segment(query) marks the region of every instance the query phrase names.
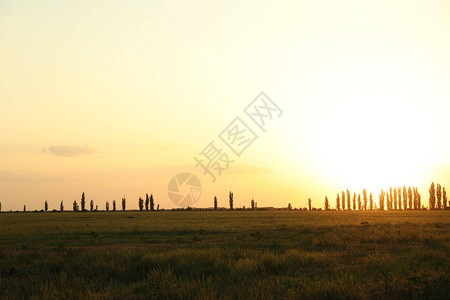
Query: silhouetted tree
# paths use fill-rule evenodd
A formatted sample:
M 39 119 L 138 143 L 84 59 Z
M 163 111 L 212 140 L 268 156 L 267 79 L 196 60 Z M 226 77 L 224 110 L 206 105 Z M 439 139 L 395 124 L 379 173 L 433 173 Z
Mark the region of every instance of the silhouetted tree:
M 408 208 L 407 194 L 407 190 L 405 186 L 403 188 L 403 204 L 404 210 L 407 210 Z
M 1 201 L 0 203 L 0 212 L 1 210 Z
M 356 192 L 354 192 L 353 199 L 353 210 L 356 210 Z
M 83 191 L 81 199 L 81 211 L 85 211 L 85 194 Z
M 438 183 L 437 182 L 436 189 L 437 206 L 438 209 L 441 209 L 442 205 L 442 198 L 441 185 Z
M 345 193 L 346 192 L 342 191 L 342 196 L 341 200 L 342 210 L 345 210 L 346 199 L 345 198 Z
M 24 205 L 23 210 L 25 213 L 26 211 L 26 205 Z
M 388 205 L 388 209 L 391 210 L 393 209 L 393 198 L 392 187 L 390 187 L 389 192 L 389 198 Z
M 116 200 L 113 200 L 113 211 L 116 211 Z
M 78 202 L 77 204 L 76 200 L 74 200 L 73 205 L 73 211 L 78 211 L 79 209 Z
M 48 204 L 47 199 L 44 204 L 44 207 L 46 213 L 48 210 Z
M 160 207 L 159 203 L 157 206 L 157 211 L 159 211 Z
M 443 193 L 442 191 L 443 195 L 443 205 L 444 211 L 447 207 L 447 199 L 445 187 L 443 187 Z
M 288 210 L 291 211 L 292 210 L 292 206 L 290 202 L 288 205 Z
M 401 189 L 399 186 L 397 189 L 398 201 L 398 205 L 399 209 L 402 209 L 402 196 Z
M 109 203 L 110 202 L 106 201 L 106 211 L 109 211 Z
M 385 193 L 382 188 L 380 195 L 379 196 L 379 202 L 380 210 L 384 210 L 385 200 Z
M 229 195 L 229 202 L 230 210 L 233 210 L 234 208 L 233 204 L 234 198 L 233 200 L 234 196 L 233 194 L 230 190 Z
M 325 201 L 324 208 L 325 210 L 329 210 L 329 202 L 327 196 L 325 196 Z
M 64 210 L 64 205 L 62 200 L 60 203 L 60 211 L 63 212 Z
M 429 190 L 430 195 L 429 198 L 429 209 L 431 210 L 435 208 L 436 197 L 434 183 L 433 181 L 432 183 Z
M 92 212 L 94 209 L 94 203 L 93 199 L 91 199 L 90 204 L 90 211 Z
M 361 196 L 359 193 L 357 198 L 358 206 L 358 210 L 362 210 L 361 200 Z
M 339 210 L 340 210 L 340 200 L 339 193 L 337 193 L 336 204 L 336 209 Z
M 351 201 L 350 192 L 347 188 L 346 195 L 347 193 L 347 210 L 351 210 Z
M 251 208 L 253 211 L 255 207 L 255 203 L 253 198 L 251 201 Z
M 125 211 L 126 209 L 126 200 L 125 195 L 122 199 L 122 211 Z
M 408 187 L 408 200 L 410 208 L 411 209 L 413 209 L 413 203 L 412 198 L 413 200 L 413 195 L 411 187 Z
M 218 206 L 218 203 L 216 195 L 214 198 L 214 210 L 217 210 Z M 252 210 L 254 206 L 254 202 L 252 198 Z
M 308 198 L 308 205 L 310 212 L 312 209 L 312 207 L 311 198 Z
M 154 211 L 154 199 L 152 193 L 150 196 L 150 210 L 153 211 Z
M 142 211 L 143 211 L 144 207 L 144 201 L 142 197 L 139 197 L 138 206 L 139 204 L 139 210 Z
M 369 198 L 369 206 L 370 210 L 373 210 L 373 197 L 372 193 L 370 193 Z
M 146 195 L 145 206 L 145 210 L 148 211 L 149 209 L 149 200 L 150 202 L 148 192 Z
M 363 189 L 363 204 L 364 210 L 367 210 L 368 199 L 367 196 L 367 190 L 365 189 Z
M 397 189 L 395 188 L 393 189 L 394 203 L 394 209 L 397 210 Z

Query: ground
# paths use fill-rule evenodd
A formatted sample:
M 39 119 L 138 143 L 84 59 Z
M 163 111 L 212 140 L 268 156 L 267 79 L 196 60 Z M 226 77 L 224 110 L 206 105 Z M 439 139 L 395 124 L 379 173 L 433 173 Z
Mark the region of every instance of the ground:
M 321 211 L 181 211 L 135 212 L 96 212 L 0 213 L 0 298 L 89 298 L 218 299 L 326 298 L 333 299 L 420 299 L 425 298 L 446 299 L 450 293 L 450 211 L 389 211 L 385 212 Z

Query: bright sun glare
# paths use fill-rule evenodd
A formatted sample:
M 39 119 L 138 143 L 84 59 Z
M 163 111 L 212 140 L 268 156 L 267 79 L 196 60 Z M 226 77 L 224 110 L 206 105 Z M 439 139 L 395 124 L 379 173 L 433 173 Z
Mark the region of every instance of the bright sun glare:
M 428 145 L 426 139 L 437 138 L 433 123 L 433 117 L 427 110 L 425 97 L 433 97 L 422 80 L 401 66 L 389 65 L 382 66 L 370 65 L 372 66 L 342 67 L 342 71 L 325 82 L 316 96 L 317 101 L 310 107 L 312 116 L 321 116 L 319 120 L 308 120 L 316 124 L 308 134 L 312 143 L 308 150 L 318 172 L 336 186 L 358 190 L 364 188 L 377 193 L 380 188 L 391 186 L 417 185 L 423 182 L 426 168 L 434 164 L 439 157 L 437 151 Z M 304 145 L 296 144 L 297 153 L 300 148 L 305 149 Z

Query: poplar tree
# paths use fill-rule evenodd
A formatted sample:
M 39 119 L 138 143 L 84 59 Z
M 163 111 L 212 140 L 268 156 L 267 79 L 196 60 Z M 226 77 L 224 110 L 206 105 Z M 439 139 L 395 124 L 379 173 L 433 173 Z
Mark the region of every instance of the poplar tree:
M 148 211 L 149 209 L 149 197 L 147 192 L 146 196 L 145 205 L 145 210 Z
M 139 210 L 142 211 L 143 211 L 144 207 L 144 201 L 142 197 L 139 197 L 138 203 L 139 207 Z
M 410 209 L 413 209 L 412 196 L 413 198 L 412 190 L 410 186 L 408 189 L 408 197 Z
M 150 196 L 150 211 L 154 211 L 154 199 L 152 193 Z
M 403 188 L 403 204 L 404 210 L 407 210 L 408 209 L 407 200 L 407 191 L 405 185 Z
M 342 210 L 345 210 L 345 206 L 346 202 L 345 197 L 345 193 L 346 192 L 342 191 L 342 200 L 341 202 L 342 206 Z
M 337 193 L 336 204 L 336 209 L 339 210 L 340 210 L 340 200 L 339 193 Z
M 309 209 L 311 212 L 312 208 L 312 203 L 311 198 L 308 198 L 308 203 Z
M 353 199 L 353 210 L 356 210 L 356 192 L 354 192 Z
M 229 204 L 230 210 L 233 210 L 234 208 L 234 202 L 233 204 L 234 200 L 234 196 L 232 192 L 230 190 L 229 195 Z
M 60 211 L 63 212 L 64 210 L 64 205 L 62 200 L 60 203 Z
M 436 189 L 437 206 L 438 209 L 441 209 L 442 205 L 442 198 L 441 185 L 438 183 L 437 182 Z
M 443 205 L 444 211 L 447 207 L 447 199 L 445 187 L 443 187 L 443 192 L 442 190 L 443 196 Z
M 125 211 L 126 209 L 126 200 L 125 195 L 122 199 L 122 210 Z
M 106 201 L 106 211 L 109 211 L 109 203 L 110 202 Z
M 116 211 L 116 200 L 113 200 L 113 211 Z
M 44 204 L 44 207 L 46 213 L 48 210 L 48 204 L 47 199 Z
M 324 206 L 325 210 L 329 210 L 329 202 L 327 196 L 325 196 L 325 202 Z
M 94 209 L 94 202 L 91 198 L 90 205 L 90 211 L 92 212 Z
M 382 188 L 380 195 L 379 193 L 379 202 L 380 210 L 384 210 L 385 194 L 385 193 Z
M 395 188 L 393 189 L 394 201 L 394 209 L 397 210 L 397 189 Z
M 358 204 L 358 210 L 362 210 L 361 203 L 361 196 L 359 193 L 357 198 Z
M 368 200 L 367 195 L 367 190 L 365 189 L 363 189 L 363 204 L 364 210 L 367 210 L 367 204 Z
M 370 210 L 373 210 L 373 197 L 372 193 L 370 193 L 369 198 L 369 204 Z
M 81 199 L 81 210 L 84 211 L 85 211 L 85 194 L 83 191 Z
M 431 210 L 435 208 L 436 197 L 435 192 L 434 182 L 432 182 L 432 183 L 429 190 L 430 195 L 429 198 L 429 209 Z
M 351 210 L 351 201 L 350 192 L 347 188 L 347 210 Z
M 215 195 L 214 200 L 214 210 L 217 210 L 217 205 L 218 205 L 217 201 L 217 197 Z M 253 205 L 252 210 L 254 206 L 254 202 L 252 198 L 253 203 L 252 201 L 252 207 Z

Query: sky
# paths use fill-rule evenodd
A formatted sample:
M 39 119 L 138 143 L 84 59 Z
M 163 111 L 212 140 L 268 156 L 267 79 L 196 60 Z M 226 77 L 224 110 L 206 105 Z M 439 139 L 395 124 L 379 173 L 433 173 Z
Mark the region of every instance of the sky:
M 0 1 L 0 200 L 3 210 L 42 209 L 45 200 L 51 209 L 58 208 L 61 200 L 69 210 L 74 200 L 80 201 L 82 191 L 103 210 L 106 201 L 119 200 L 125 195 L 129 209 L 138 208 L 138 198 L 150 193 L 162 208 L 178 207 L 167 194 L 168 182 L 177 174 L 188 172 L 201 181 L 201 196 L 192 206 L 210 208 L 216 195 L 220 206 L 228 207 L 228 193 L 233 190 L 235 207 L 249 206 L 252 198 L 261 206 L 306 207 L 309 196 L 314 206 L 321 207 L 327 195 L 333 207 L 336 193 L 347 188 L 358 193 L 365 187 L 377 197 L 380 189 L 392 186 L 418 186 L 423 198 L 428 199 L 428 186 L 433 181 L 448 185 L 450 177 L 450 117 L 450 3 L 445 1 L 272 1 Z M 238 157 L 219 136 L 237 117 L 258 136 Z M 195 161 L 211 142 L 232 161 L 214 181 Z M 262 91 L 280 110 L 266 120 L 264 132 L 244 111 Z

